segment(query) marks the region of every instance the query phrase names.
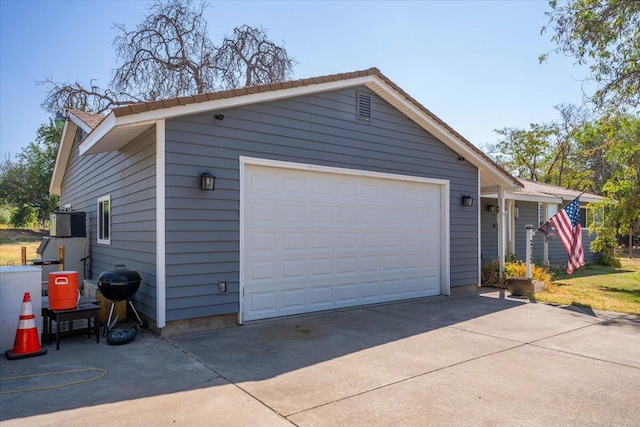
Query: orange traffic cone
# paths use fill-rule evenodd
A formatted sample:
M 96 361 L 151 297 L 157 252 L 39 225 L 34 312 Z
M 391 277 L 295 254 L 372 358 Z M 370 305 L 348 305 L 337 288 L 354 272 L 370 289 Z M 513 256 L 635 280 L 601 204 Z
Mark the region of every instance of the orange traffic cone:
M 17 359 L 42 355 L 46 354 L 47 350 L 41 349 L 40 343 L 31 301 L 30 293 L 26 292 L 24 295 L 20 317 L 13 349 L 5 352 L 6 357 L 12 360 Z

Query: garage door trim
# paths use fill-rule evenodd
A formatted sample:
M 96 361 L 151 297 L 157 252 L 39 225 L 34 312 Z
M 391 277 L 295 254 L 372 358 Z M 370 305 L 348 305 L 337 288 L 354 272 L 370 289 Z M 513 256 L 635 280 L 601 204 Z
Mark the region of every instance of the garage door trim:
M 369 171 L 281 161 L 240 156 L 239 161 L 240 195 L 240 235 L 239 248 L 240 252 L 239 263 L 239 306 L 238 323 L 243 324 L 243 307 L 245 287 L 245 225 L 244 215 L 245 209 L 245 202 L 246 166 L 260 166 L 332 174 L 356 176 L 437 185 L 441 187 L 440 195 L 442 208 L 441 225 L 441 245 L 444 249 L 441 254 L 440 275 L 441 280 L 440 287 L 441 294 L 450 295 L 450 276 L 449 207 L 450 203 L 449 198 L 449 180 L 402 175 Z

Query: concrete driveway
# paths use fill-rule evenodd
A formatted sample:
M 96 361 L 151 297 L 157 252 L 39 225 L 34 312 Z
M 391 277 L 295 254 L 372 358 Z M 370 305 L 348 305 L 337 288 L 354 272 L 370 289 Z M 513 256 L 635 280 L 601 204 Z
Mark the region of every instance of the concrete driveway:
M 298 426 L 555 425 L 640 425 L 640 317 L 541 304 L 506 297 L 495 290 L 250 323 L 243 326 L 160 338 L 146 332 L 126 346 L 110 346 L 77 335 L 63 340 L 59 352 L 51 345 L 46 356 L 15 361 L 1 360 L 0 387 L 0 417 L 3 425 L 195 425 Z M 55 375 L 15 378 L 50 373 Z

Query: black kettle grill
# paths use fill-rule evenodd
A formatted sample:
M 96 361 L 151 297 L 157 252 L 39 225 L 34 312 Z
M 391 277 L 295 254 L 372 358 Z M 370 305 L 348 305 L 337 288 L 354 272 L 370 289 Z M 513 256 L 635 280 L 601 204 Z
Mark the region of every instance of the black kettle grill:
M 131 308 L 137 319 L 141 327 L 143 323 L 133 304 L 131 299 L 138 290 L 141 282 L 141 277 L 137 271 L 126 269 L 124 265 L 116 265 L 114 270 L 109 270 L 102 273 L 99 277 L 97 282 L 102 295 L 106 298 L 112 301 L 108 320 L 103 333 L 106 336 L 111 328 L 118 322 L 118 314 L 112 325 L 111 321 L 115 303 L 126 300 Z

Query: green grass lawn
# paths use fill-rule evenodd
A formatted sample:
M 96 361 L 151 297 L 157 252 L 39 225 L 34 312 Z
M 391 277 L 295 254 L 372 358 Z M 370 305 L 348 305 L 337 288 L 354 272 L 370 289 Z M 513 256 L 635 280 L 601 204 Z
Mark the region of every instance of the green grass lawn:
M 564 305 L 588 307 L 594 309 L 636 314 L 640 314 L 640 259 L 621 258 L 622 267 L 618 268 L 590 265 L 577 269 L 571 277 L 562 272 L 553 277 L 553 285 L 548 291 L 536 293 L 534 300 Z
M 24 230 L 0 229 L 0 266 L 15 265 L 21 265 L 21 247 L 24 246 L 27 248 L 27 260 L 32 260 L 39 257 L 36 251 L 42 239 L 42 232 L 38 230 Z

